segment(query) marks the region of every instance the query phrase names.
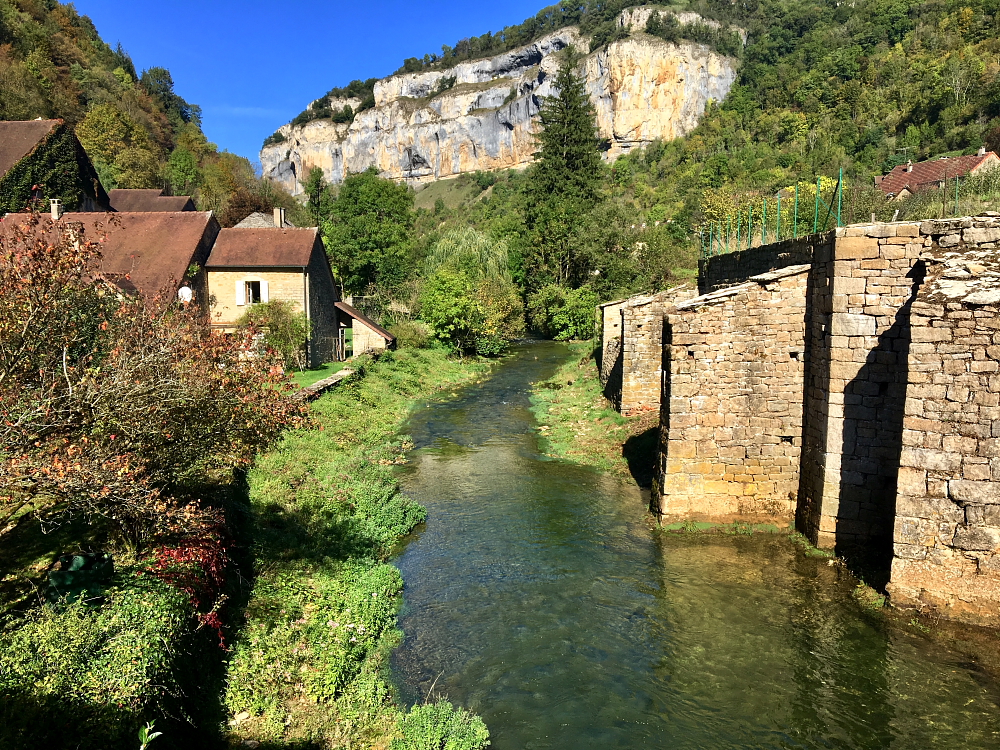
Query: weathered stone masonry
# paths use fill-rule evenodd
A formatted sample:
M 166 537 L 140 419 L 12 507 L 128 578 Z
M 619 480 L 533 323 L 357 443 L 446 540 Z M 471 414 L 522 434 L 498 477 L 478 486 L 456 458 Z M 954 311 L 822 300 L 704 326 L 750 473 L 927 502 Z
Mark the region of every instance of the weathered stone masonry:
M 888 587 L 894 603 L 933 608 L 959 620 L 1000 623 L 1000 258 L 1000 217 L 852 226 L 814 237 L 744 251 L 750 273 L 741 278 L 731 255 L 703 263 L 700 288 L 710 292 L 665 311 L 661 444 L 654 503 L 664 515 L 725 519 L 766 515 L 792 518 L 814 543 L 846 552 L 861 550 L 893 574 Z
M 794 499 L 798 484 L 802 428 L 803 346 L 808 265 L 800 265 L 753 277 L 749 282 L 680 303 L 667 316 L 664 349 L 664 390 L 661 413 L 663 450 L 659 454 L 659 512 L 666 515 L 704 515 L 719 519 L 747 515 L 787 516 L 794 512 Z

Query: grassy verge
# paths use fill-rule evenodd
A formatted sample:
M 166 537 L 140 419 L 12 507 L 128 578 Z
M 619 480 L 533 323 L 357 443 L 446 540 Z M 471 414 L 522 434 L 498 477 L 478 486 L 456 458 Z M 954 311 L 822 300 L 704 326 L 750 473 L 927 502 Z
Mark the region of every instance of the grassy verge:
M 296 372 L 292 374 L 292 380 L 297 386 L 301 388 L 309 386 L 338 372 L 348 366 L 349 362 L 335 362 L 331 363 L 327 363 L 318 367 Z
M 288 434 L 277 448 L 260 459 L 249 476 L 249 510 L 255 580 L 246 610 L 246 620 L 231 655 L 225 699 L 230 718 L 230 737 L 233 742 L 255 741 L 267 746 L 365 747 L 370 748 L 405 747 L 407 726 L 427 727 L 418 720 L 403 722 L 386 681 L 387 655 L 400 636 L 395 626 L 402 581 L 397 570 L 385 562 L 395 541 L 425 517 L 423 509 L 399 493 L 391 466 L 403 462 L 409 443 L 397 433 L 413 405 L 433 393 L 484 377 L 489 365 L 472 359 L 455 360 L 436 350 L 402 350 L 361 366 L 347 382 L 313 403 L 313 427 Z M 449 736 L 455 741 L 464 731 L 473 739 L 486 731 L 480 720 L 457 710 L 450 713 Z M 472 740 L 454 747 L 480 747 Z
M 625 418 L 613 409 L 603 395 L 594 359 L 592 342 L 577 342 L 569 344 L 571 355 L 549 380 L 535 385 L 531 394 L 532 410 L 538 422 L 543 441 L 543 449 L 547 454 L 597 468 L 621 479 L 632 479 L 643 487 L 651 483 L 657 441 L 659 416 L 656 411 Z

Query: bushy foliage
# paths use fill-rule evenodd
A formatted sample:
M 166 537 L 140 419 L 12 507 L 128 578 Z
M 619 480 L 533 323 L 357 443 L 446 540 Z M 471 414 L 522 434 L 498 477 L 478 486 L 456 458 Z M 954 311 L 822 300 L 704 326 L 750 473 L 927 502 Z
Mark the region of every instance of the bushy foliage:
M 483 356 L 496 356 L 505 351 L 510 342 L 524 333 L 523 304 L 511 277 L 509 251 L 505 242 L 493 240 L 472 228 L 447 232 L 432 249 L 425 263 L 426 278 L 419 298 L 419 317 L 429 325 L 438 339 L 460 351 L 477 353 Z
M 555 285 L 549 285 L 544 287 L 530 297 L 528 304 L 528 313 L 532 328 L 544 336 L 559 340 L 588 340 L 594 337 L 595 330 L 595 307 L 600 301 L 598 294 L 591 288 L 586 286 L 575 289 L 569 289 Z
M 396 337 L 397 348 L 426 348 L 433 341 L 433 331 L 425 322 L 416 320 L 397 320 L 389 326 L 388 331 Z
M 266 347 L 278 353 L 282 359 L 286 368 L 304 370 L 307 365 L 305 354 L 305 344 L 310 334 L 309 322 L 304 313 L 297 313 L 288 301 L 276 300 L 265 303 L 250 306 L 237 322 L 239 327 L 263 332 L 263 342 Z
M 132 573 L 106 592 L 104 605 L 95 608 L 79 601 L 33 609 L 22 620 L 8 621 L 0 634 L 0 743 L 5 747 L 71 747 L 90 750 L 130 746 L 137 728 L 148 715 L 175 711 L 184 686 L 184 651 L 190 650 L 195 627 L 186 598 L 180 591 L 154 578 L 136 578 Z
M 490 745 L 489 732 L 482 719 L 459 708 L 455 708 L 449 701 L 441 701 L 437 703 L 413 706 L 399 724 L 402 737 L 393 740 L 389 750 L 482 750 Z
M 25 215 L 8 218 L 0 228 L 0 482 L 0 534 L 13 516 L 28 510 L 48 522 L 81 517 L 137 544 L 143 542 L 169 519 L 169 510 L 197 499 L 196 488 L 207 476 L 247 465 L 258 450 L 296 420 L 298 411 L 284 396 L 283 381 L 266 358 L 245 357 L 255 332 L 233 339 L 213 335 L 199 311 L 125 295 L 108 283 L 92 281 L 100 257 L 98 237 L 86 238 L 83 226 Z
M 406 261 L 413 221 L 413 195 L 406 187 L 380 177 L 377 170 L 373 167 L 360 174 L 350 176 L 343 182 L 335 199 L 329 199 L 323 183 L 310 190 L 318 191 L 314 204 L 313 192 L 309 192 L 311 205 L 320 221 L 323 240 L 335 272 L 342 280 L 346 289 L 356 294 L 364 292 L 370 284 L 385 290 L 396 288 L 407 276 Z

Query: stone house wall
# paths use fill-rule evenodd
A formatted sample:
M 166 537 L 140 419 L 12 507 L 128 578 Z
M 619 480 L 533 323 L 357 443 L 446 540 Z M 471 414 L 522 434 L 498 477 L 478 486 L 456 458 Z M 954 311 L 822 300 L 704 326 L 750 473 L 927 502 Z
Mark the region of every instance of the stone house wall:
M 759 516 L 792 518 L 799 479 L 799 454 L 801 449 L 806 293 L 809 265 L 800 265 L 752 278 L 749 282 L 680 303 L 668 311 L 664 347 L 663 407 L 661 411 L 661 445 L 654 498 L 660 514 L 725 520 L 736 517 Z

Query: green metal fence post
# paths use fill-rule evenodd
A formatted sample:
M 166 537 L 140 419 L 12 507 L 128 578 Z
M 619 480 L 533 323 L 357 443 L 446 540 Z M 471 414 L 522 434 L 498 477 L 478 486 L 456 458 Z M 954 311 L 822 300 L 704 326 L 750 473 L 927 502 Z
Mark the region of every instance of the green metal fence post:
M 730 213 L 728 216 L 728 230 L 726 236 L 726 253 L 730 252 L 730 239 L 732 235 L 732 216 Z
M 736 225 L 735 248 L 737 252 L 741 249 L 740 239 L 741 237 L 741 226 L 742 220 L 741 213 L 737 212 Z
M 761 233 L 762 231 L 761 238 L 762 245 L 767 245 L 767 203 L 766 198 L 763 197 Z
M 795 194 L 794 217 L 794 236 L 797 240 L 798 235 L 797 232 L 798 208 L 799 186 L 799 182 L 797 180 L 795 187 Z
M 837 217 L 837 227 L 842 226 L 841 220 L 842 212 L 842 198 L 843 176 L 843 168 L 840 167 L 838 183 L 838 194 Z
M 959 177 L 960 176 L 956 175 L 955 182 L 955 216 L 957 217 L 959 214 Z
M 821 177 L 818 176 L 816 186 L 814 221 L 813 234 L 818 233 L 818 216 L 820 199 Z
M 776 241 L 780 242 L 781 238 L 780 232 L 781 224 L 781 196 L 779 191 L 777 198 L 777 208 L 776 231 Z
M 748 220 L 747 235 L 748 249 L 752 248 L 752 205 L 748 211 Z

